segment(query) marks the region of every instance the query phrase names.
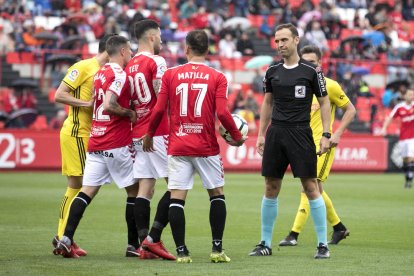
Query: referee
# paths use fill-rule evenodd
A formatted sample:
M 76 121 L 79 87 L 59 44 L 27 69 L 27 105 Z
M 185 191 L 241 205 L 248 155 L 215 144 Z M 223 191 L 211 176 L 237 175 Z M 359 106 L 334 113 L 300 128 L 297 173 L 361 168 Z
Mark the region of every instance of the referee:
M 283 59 L 269 67 L 264 78 L 264 89 L 265 95 L 260 118 L 260 124 L 256 147 L 259 154 L 263 155 L 262 166 L 262 174 L 265 178 L 265 194 L 262 201 L 261 210 L 261 241 L 249 255 L 254 256 L 266 256 L 272 254 L 271 245 L 273 230 L 278 210 L 278 195 L 280 191 L 284 174 L 289 164 L 290 164 L 294 177 L 299 177 L 306 195 L 309 200 L 311 213 L 317 235 L 317 251 L 314 258 L 320 259 L 329 258 L 330 254 L 327 245 L 326 209 L 324 201 L 319 191 L 316 178 L 317 166 L 317 154 L 325 153 L 329 149 L 330 127 L 330 104 L 327 95 L 324 77 L 321 69 L 313 64 L 299 58 L 297 47 L 299 42 L 299 36 L 296 27 L 289 23 L 280 25 L 276 28 L 275 37 L 275 42 Z M 310 126 L 310 113 L 313 94 L 320 104 L 323 132 L 320 142 L 320 151 L 317 153 Z

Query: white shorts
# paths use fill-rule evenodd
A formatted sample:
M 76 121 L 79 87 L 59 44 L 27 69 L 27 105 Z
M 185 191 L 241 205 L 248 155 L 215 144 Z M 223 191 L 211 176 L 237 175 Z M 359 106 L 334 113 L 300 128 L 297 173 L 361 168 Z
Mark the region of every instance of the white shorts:
M 134 179 L 152 178 L 156 179 L 161 178 L 168 177 L 168 162 L 167 155 L 168 139 L 168 135 L 164 136 L 156 136 L 153 138 L 154 152 L 144 152 L 142 146 L 142 140 L 134 139 L 133 143 L 135 150 L 136 154 L 133 169 Z
M 131 145 L 123 147 L 109 150 L 89 152 L 87 154 L 85 169 L 83 179 L 83 186 L 101 186 L 105 184 L 110 184 L 113 180 L 119 188 L 124 188 L 134 184 L 133 171 L 133 160 L 132 156 L 133 149 Z
M 414 157 L 414 139 L 405 139 L 407 140 L 403 140 L 399 141 L 399 142 L 401 149 L 401 155 L 403 158 L 410 157 Z
M 194 175 L 196 171 L 200 175 L 204 188 L 208 189 L 212 189 L 224 186 L 224 172 L 222 160 L 220 155 L 205 157 L 174 156 L 168 155 L 168 173 L 169 177 L 168 184 L 168 189 L 187 190 L 192 189 L 194 182 Z

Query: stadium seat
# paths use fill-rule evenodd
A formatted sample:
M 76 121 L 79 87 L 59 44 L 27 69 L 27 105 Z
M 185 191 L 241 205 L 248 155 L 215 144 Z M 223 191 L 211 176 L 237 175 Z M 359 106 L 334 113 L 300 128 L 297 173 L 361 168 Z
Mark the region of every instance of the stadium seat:
M 20 63 L 20 56 L 18 52 L 8 52 L 6 56 L 6 62 L 10 64 L 16 64 Z
M 47 119 L 45 115 L 38 115 L 35 121 L 30 125 L 30 129 L 39 130 L 44 130 L 48 128 Z

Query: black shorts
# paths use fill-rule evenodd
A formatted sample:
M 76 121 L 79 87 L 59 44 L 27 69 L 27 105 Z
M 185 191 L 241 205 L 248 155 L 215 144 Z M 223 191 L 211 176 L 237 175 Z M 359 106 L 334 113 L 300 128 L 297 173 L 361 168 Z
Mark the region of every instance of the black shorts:
M 282 179 L 289 164 L 290 164 L 294 177 L 307 178 L 316 178 L 317 170 L 317 161 L 316 148 L 313 140 L 311 128 L 308 126 L 288 127 L 276 125 L 271 125 L 267 130 L 262 163 L 262 175 L 266 177 L 273 177 Z

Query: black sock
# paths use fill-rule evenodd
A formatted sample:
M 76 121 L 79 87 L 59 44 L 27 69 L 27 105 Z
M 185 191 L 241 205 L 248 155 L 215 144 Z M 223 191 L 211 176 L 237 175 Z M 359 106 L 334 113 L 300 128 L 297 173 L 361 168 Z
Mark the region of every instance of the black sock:
M 74 199 L 72 203 L 70 208 L 69 213 L 67 224 L 64 232 L 64 236 L 68 237 L 71 241 L 73 241 L 73 237 L 76 230 L 81 219 L 86 208 L 90 203 L 92 199 L 84 193 L 83 192 L 79 192 L 79 193 Z
M 126 203 L 125 216 L 126 221 L 127 225 L 128 235 L 128 245 L 133 245 L 137 249 L 139 244 L 138 239 L 138 234 L 134 215 L 135 197 L 127 197 Z
M 296 239 L 294 240 L 298 240 L 299 233 L 298 233 L 294 231 L 290 231 L 289 236 L 290 236 L 294 238 Z
M 170 201 L 170 192 L 166 191 L 162 198 L 160 200 L 158 204 L 157 209 L 152 227 L 149 233 L 149 235 L 153 240 L 153 242 L 159 242 L 161 239 L 161 235 L 163 230 L 166 226 L 168 223 L 168 216 Z
M 141 244 L 146 237 L 147 237 L 149 228 L 150 214 L 150 200 L 143 198 L 139 197 L 135 199 L 135 206 L 134 211 L 135 221 L 138 233 L 139 238 Z
M 345 231 L 346 229 L 346 227 L 341 223 L 343 222 L 339 222 L 339 223 L 333 226 L 334 231 Z
M 172 199 L 170 200 L 169 211 L 169 219 L 170 225 L 172 232 L 173 237 L 177 248 L 182 247 L 180 246 L 185 246 L 185 219 L 184 208 L 185 202 L 184 200 L 176 199 Z
M 222 242 L 223 234 L 225 226 L 226 218 L 226 207 L 225 198 L 223 194 L 222 195 L 210 197 L 211 204 L 210 207 L 210 212 L 209 216 L 212 235 L 213 243 L 213 251 L 220 252 L 222 251 Z
M 406 175 L 406 181 L 408 182 L 412 182 L 414 174 L 414 162 L 410 162 L 407 164 Z

